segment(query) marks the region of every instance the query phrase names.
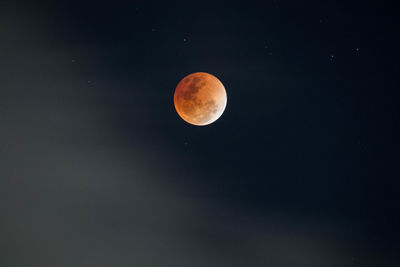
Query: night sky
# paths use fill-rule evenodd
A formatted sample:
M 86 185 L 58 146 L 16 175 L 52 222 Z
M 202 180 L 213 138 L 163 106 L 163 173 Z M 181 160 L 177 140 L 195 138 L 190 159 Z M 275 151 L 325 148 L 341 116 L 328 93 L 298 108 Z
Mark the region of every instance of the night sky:
M 194 266 L 351 267 L 400 267 L 400 176 L 399 27 L 399 11 L 391 4 L 350 1 L 294 1 L 287 0 L 206 2 L 140 1 L 0 1 L 0 267 Z M 228 101 L 224 114 L 213 124 L 201 127 L 191 125 L 182 120 L 175 111 L 173 97 L 175 87 L 183 77 L 194 72 L 206 72 L 215 75 L 225 85 Z

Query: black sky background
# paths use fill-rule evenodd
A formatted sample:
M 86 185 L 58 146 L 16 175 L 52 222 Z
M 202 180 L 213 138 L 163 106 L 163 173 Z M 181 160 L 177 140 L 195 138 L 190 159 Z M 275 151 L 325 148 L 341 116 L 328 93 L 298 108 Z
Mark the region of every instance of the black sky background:
M 297 266 L 399 266 L 399 147 L 398 12 L 393 5 L 382 3 L 323 1 L 277 1 L 181 2 L 70 1 L 36 2 L 0 1 L 0 266 Z M 222 117 L 212 125 L 201 127 L 188 125 L 175 113 L 172 99 L 175 87 L 184 76 L 197 71 L 209 72 L 219 78 L 227 89 L 228 105 Z

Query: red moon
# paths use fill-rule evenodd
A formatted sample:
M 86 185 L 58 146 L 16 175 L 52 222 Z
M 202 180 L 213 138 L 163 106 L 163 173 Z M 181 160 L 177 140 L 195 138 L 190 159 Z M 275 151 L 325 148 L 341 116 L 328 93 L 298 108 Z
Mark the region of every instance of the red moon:
M 198 126 L 202 126 L 210 124 L 216 121 L 224 112 L 227 102 L 227 97 L 225 89 L 222 83 L 214 76 L 210 74 L 202 72 L 196 72 L 185 77 L 180 81 L 175 90 L 174 101 L 175 108 L 180 117 L 188 123 Z

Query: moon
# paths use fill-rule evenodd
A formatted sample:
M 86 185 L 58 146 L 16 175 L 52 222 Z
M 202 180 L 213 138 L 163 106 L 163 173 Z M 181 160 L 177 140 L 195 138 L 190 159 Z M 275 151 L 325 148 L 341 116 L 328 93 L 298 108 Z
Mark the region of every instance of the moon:
M 227 95 L 224 86 L 219 79 L 210 74 L 202 72 L 196 72 L 185 77 L 180 81 L 175 90 L 174 97 L 174 102 L 175 108 L 180 117 L 187 122 L 193 125 L 200 126 L 208 125 L 216 121 L 224 112 L 227 102 Z

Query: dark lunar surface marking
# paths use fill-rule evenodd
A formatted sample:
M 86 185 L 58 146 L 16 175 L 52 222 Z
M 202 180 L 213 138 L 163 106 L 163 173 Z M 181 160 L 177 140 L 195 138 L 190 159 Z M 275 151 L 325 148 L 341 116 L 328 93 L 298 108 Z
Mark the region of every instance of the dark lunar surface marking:
M 194 77 L 189 85 L 187 86 L 188 90 L 186 90 L 183 94 L 185 100 L 192 100 L 196 98 L 196 96 L 195 96 L 200 89 L 201 88 L 201 84 L 198 84 L 201 82 L 201 78 L 195 77 Z

